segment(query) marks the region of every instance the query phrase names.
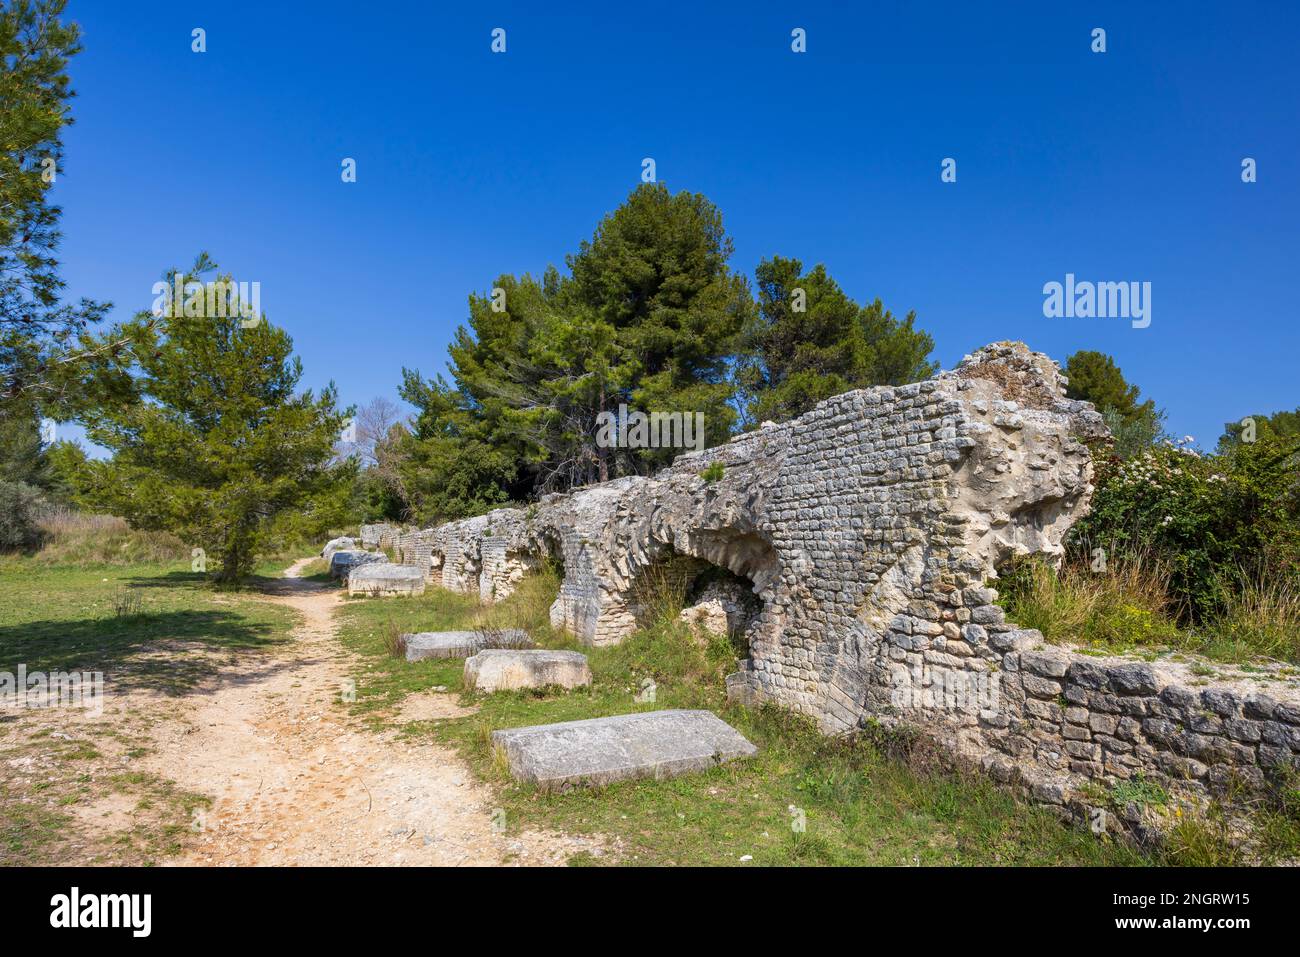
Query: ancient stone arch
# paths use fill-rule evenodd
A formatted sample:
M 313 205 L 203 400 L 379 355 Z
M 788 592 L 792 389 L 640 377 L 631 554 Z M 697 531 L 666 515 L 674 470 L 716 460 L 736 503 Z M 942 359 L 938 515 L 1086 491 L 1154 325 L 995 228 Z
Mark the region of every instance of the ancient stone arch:
M 1065 398 L 1065 381 L 1054 362 L 1019 343 L 994 343 L 965 358 L 956 368 L 925 382 L 860 390 L 833 397 L 793 421 L 766 425 L 716 448 L 686 454 L 653 476 L 623 478 L 398 538 L 403 560 L 422 565 L 442 586 L 500 600 L 545 553 L 562 556 L 564 575 L 550 620 L 593 646 L 620 641 L 637 627 L 636 582 L 669 553 L 711 563 L 750 581 L 762 604 L 747 658 L 727 682 L 729 696 L 750 702 L 768 702 L 812 716 L 826 732 L 852 731 L 870 720 L 905 722 L 938 738 L 949 753 L 978 764 L 1002 781 L 1019 782 L 1041 800 L 1079 811 L 1071 789 L 1082 780 L 1150 774 L 1182 789 L 1203 789 L 1224 775 L 1261 783 L 1264 767 L 1300 763 L 1300 690 L 1288 685 L 1286 702 L 1218 687 L 1197 688 L 1175 665 L 1099 659 L 1043 647 L 1042 636 L 1007 622 L 991 583 L 1007 557 L 1032 553 L 1059 560 L 1067 530 L 1089 505 L 1093 471 L 1085 440 L 1106 435 L 1101 417 L 1089 404 Z

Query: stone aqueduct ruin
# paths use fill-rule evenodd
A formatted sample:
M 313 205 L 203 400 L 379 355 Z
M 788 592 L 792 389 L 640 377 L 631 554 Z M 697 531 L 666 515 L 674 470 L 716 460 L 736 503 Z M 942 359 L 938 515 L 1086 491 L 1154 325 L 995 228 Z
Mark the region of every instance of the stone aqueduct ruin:
M 1235 685 L 1194 679 L 1183 665 L 1099 658 L 1044 645 L 1039 634 L 1007 623 L 988 583 L 1013 554 L 1061 555 L 1064 534 L 1089 505 L 1093 470 L 1084 439 L 1105 435 L 1103 420 L 1089 404 L 1064 398 L 1064 380 L 1054 362 L 1019 343 L 998 343 L 979 350 L 933 380 L 899 387 L 878 387 L 838 395 L 790 422 L 766 425 L 721 447 L 685 454 L 654 476 L 624 478 L 544 499 L 528 509 L 508 509 L 396 537 L 398 561 L 422 566 L 445 588 L 499 601 L 546 555 L 562 564 L 564 579 L 550 619 L 592 646 L 618 642 L 638 625 L 640 585 L 663 562 L 693 562 L 745 587 L 754 610 L 741 627 L 749 655 L 728 682 L 728 695 L 752 703 L 769 702 L 810 715 L 829 733 L 852 731 L 871 719 L 909 724 L 933 736 L 953 756 L 1080 814 L 1079 784 L 1144 773 L 1200 795 L 1231 777 L 1259 786 L 1268 767 L 1296 762 L 1300 747 L 1300 697 L 1293 684 L 1278 681 L 1280 700 Z M 723 476 L 710 482 L 699 474 L 716 461 Z

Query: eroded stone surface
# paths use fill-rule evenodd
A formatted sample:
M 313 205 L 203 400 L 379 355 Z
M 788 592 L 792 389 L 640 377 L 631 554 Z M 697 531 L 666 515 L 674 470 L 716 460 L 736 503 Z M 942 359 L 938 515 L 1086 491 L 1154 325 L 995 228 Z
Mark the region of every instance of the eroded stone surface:
M 376 523 L 360 525 L 359 533 L 361 546 L 367 549 L 389 549 L 395 546 L 397 537 L 400 533 L 400 529 L 396 526 L 386 523 Z
M 629 778 L 648 777 L 662 778 L 710 768 L 727 761 L 753 756 L 758 749 L 734 729 L 707 710 L 666 710 L 495 731 L 492 742 L 504 751 L 513 777 L 546 789 L 557 789 L 575 785 L 602 785 Z
M 716 583 L 709 584 L 698 594 L 691 599 L 691 604 L 681 611 L 679 618 L 700 637 L 745 635 L 753 623 L 757 604 L 752 595 L 745 595 L 739 585 Z
M 346 578 L 354 568 L 366 564 L 387 562 L 387 557 L 380 553 L 349 549 L 341 549 L 333 552 L 329 559 L 329 574 L 335 578 Z
M 545 650 L 487 649 L 467 658 L 464 669 L 464 682 L 467 687 L 486 692 L 527 688 L 561 687 L 568 689 L 589 685 L 593 677 L 585 655 L 573 651 Z
M 742 631 L 750 654 L 726 683 L 730 696 L 755 705 L 768 702 L 813 716 L 827 733 L 852 731 L 871 719 L 909 724 L 932 736 L 953 756 L 1079 815 L 1086 782 L 1119 780 L 1140 773 L 1196 797 L 1234 777 L 1257 784 L 1271 766 L 1300 764 L 1300 691 L 1293 677 L 1279 673 L 1254 693 L 1173 669 L 1042 648 L 1042 637 L 1007 621 L 994 588 L 998 566 L 1013 555 L 1061 556 L 1067 530 L 1087 508 L 1092 492 L 1092 459 L 1081 439 L 1106 435 L 1103 421 L 1090 404 L 1065 398 L 1066 381 L 1053 361 L 1019 343 L 995 343 L 930 381 L 847 392 L 786 423 L 765 425 L 718 448 L 680 456 L 665 470 L 545 497 L 527 510 L 510 509 L 399 536 L 398 553 L 443 586 L 489 599 L 507 594 L 527 568 L 549 555 L 563 561 L 564 577 L 550 620 L 592 646 L 619 642 L 645 617 L 641 587 L 669 562 L 692 562 L 702 571 L 714 565 L 747 582 L 759 609 Z M 699 474 L 716 462 L 723 476 L 710 482 Z
M 322 550 L 321 555 L 324 560 L 329 561 L 334 553 L 340 550 L 352 550 L 357 548 L 358 544 L 355 539 L 348 537 L 339 537 L 328 541 Z
M 527 633 L 518 629 L 506 629 L 495 635 L 479 631 L 453 631 L 410 633 L 401 636 L 406 648 L 406 660 L 415 661 L 431 658 L 468 658 L 487 648 L 490 642 L 497 641 L 517 647 L 530 647 L 533 643 Z
M 348 594 L 353 595 L 364 595 L 377 597 L 396 595 L 423 595 L 427 581 L 424 572 L 417 566 L 391 564 L 386 561 L 362 565 L 351 570 L 347 576 Z

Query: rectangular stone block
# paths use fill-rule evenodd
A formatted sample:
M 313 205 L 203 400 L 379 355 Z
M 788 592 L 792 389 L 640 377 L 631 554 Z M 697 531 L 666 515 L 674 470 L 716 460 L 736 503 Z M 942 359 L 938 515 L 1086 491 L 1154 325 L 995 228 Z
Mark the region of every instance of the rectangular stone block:
M 348 574 L 348 595 L 386 596 L 395 595 L 418 595 L 423 594 L 426 584 L 425 574 L 419 567 L 413 566 L 382 563 L 360 565 Z
M 513 777 L 546 789 L 558 789 L 578 785 L 602 785 L 625 779 L 645 777 L 662 778 L 710 768 L 727 761 L 749 757 L 758 752 L 755 746 L 711 712 L 702 710 L 666 710 L 495 731 L 492 742 L 504 751 Z
M 494 635 L 478 631 L 454 631 L 411 633 L 402 636 L 405 643 L 406 660 L 412 662 L 426 659 L 469 658 L 484 650 L 494 639 L 502 644 L 517 648 L 530 648 L 533 643 L 525 631 L 517 629 L 506 629 Z
M 463 673 L 465 686 L 481 691 L 489 692 L 527 688 L 561 687 L 570 689 L 591 684 L 592 676 L 586 656 L 574 651 L 552 650 L 486 649 L 466 660 Z

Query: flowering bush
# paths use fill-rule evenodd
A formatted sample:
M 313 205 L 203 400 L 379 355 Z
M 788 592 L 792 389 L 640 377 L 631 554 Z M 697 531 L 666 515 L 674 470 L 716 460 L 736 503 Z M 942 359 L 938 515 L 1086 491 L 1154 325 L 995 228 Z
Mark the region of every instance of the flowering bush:
M 1071 531 L 1071 546 L 1090 555 L 1100 547 L 1110 559 L 1153 556 L 1169 572 L 1170 597 L 1183 619 L 1203 620 L 1222 609 L 1243 578 L 1291 578 L 1300 565 L 1300 488 L 1297 484 L 1297 442 L 1268 437 L 1251 444 L 1241 443 L 1218 454 L 1202 454 L 1189 438 L 1165 442 L 1124 462 L 1114 457 L 1098 461 L 1097 489 L 1090 514 Z

